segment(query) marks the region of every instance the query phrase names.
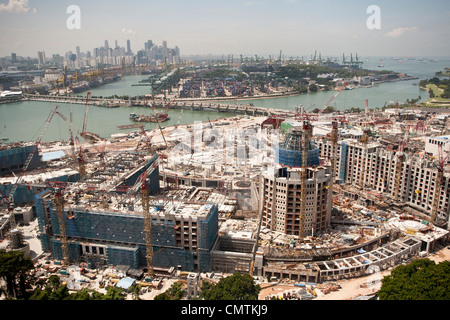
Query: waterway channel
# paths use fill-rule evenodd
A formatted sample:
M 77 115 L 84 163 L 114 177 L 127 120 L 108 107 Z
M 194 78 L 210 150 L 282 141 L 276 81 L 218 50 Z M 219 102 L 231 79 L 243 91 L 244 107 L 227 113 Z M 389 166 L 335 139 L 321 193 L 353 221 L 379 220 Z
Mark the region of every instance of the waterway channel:
M 330 105 L 339 110 L 345 110 L 353 107 L 364 108 L 367 98 L 370 108 L 381 107 L 390 101 L 404 101 L 408 99 L 417 99 L 420 95 L 423 101 L 429 98 L 427 91 L 420 89 L 418 85 L 419 80 L 433 77 L 434 73 L 450 66 L 450 58 L 441 59 L 436 62 L 425 62 L 417 60 L 405 60 L 401 61 L 390 58 L 383 58 L 384 69 L 399 72 L 418 77 L 420 79 L 377 84 L 370 88 L 363 88 L 342 91 Z M 15 141 L 32 141 L 36 139 L 40 130 L 51 111 L 56 103 L 29 101 L 0 105 L 0 139 L 6 139 L 10 142 Z M 89 105 L 87 121 L 87 130 L 106 138 L 117 132 L 126 132 L 131 130 L 118 131 L 117 126 L 131 124 L 129 113 L 144 114 L 153 114 L 151 108 L 137 107 L 103 108 Z M 250 103 L 259 107 L 277 108 L 294 110 L 295 106 L 302 104 L 309 111 L 315 108 L 322 108 L 336 92 L 330 91 L 293 96 L 265 99 L 235 101 L 244 105 Z M 150 93 L 150 87 L 144 86 L 132 86 L 148 76 L 137 75 L 125 77 L 119 81 L 91 90 L 92 96 L 101 96 L 106 97 L 114 95 L 122 96 L 127 95 L 135 96 Z M 170 120 L 161 125 L 168 126 L 177 124 L 179 119 L 181 124 L 193 123 L 197 121 L 205 122 L 219 118 L 228 118 L 235 115 L 231 113 L 221 113 L 206 111 L 198 111 L 184 110 L 181 119 L 179 110 L 169 110 Z M 68 124 L 59 116 L 55 115 L 43 137 L 43 141 L 65 140 L 69 138 Z M 60 112 L 69 118 L 71 108 L 73 113 L 74 131 L 80 131 L 83 123 L 85 106 L 80 104 L 58 104 Z M 379 58 L 366 58 L 364 68 L 377 69 Z M 155 128 L 157 124 L 145 123 L 145 129 Z M 226 103 L 234 103 L 233 100 Z

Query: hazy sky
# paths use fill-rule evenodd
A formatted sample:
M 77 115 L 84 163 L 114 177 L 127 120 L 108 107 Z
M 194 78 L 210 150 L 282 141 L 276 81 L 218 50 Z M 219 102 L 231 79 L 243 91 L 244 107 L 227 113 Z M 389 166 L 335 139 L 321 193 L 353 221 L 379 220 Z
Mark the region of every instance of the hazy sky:
M 228 0 L 224 1 L 208 0 L 84 0 L 80 1 L 32 0 L 0 0 L 0 56 L 6 56 L 14 52 L 19 56 L 37 57 L 37 51 L 45 51 L 48 58 L 53 53 L 63 54 L 79 45 L 83 53 L 103 45 L 106 39 L 112 47 L 117 39 L 120 46 L 126 46 L 126 40 L 130 38 L 132 50 L 136 52 L 144 47 L 144 42 L 150 40 L 159 45 L 166 39 L 169 47 L 179 46 L 182 55 L 193 54 L 278 55 L 281 49 L 286 56 L 310 56 L 316 50 L 324 56 L 339 56 L 356 52 L 361 56 L 450 56 L 450 1 L 446 0 L 388 0 L 314 0 Z M 69 5 L 78 5 L 81 11 L 81 28 L 77 30 L 68 30 L 66 22 L 70 15 L 66 12 Z M 380 7 L 380 29 L 370 30 L 365 23 L 371 15 L 366 10 L 371 4 Z

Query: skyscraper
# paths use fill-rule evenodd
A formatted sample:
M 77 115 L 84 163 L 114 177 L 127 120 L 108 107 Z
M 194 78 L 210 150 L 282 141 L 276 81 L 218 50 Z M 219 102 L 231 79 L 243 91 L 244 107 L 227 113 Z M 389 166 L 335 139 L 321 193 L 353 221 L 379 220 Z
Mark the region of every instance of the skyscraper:
M 127 40 L 127 54 L 128 56 L 132 55 L 131 48 L 131 44 L 130 40 Z
M 38 64 L 41 65 L 45 65 L 46 62 L 45 53 L 44 51 L 39 51 L 38 54 Z

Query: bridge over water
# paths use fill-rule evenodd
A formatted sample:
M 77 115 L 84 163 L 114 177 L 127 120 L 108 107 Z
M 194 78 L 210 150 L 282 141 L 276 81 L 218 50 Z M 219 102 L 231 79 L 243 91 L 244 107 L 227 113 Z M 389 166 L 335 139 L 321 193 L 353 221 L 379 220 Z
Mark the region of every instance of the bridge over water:
M 248 105 L 228 104 L 223 102 L 213 101 L 215 102 L 195 101 L 190 102 L 184 101 L 175 101 L 171 102 L 170 109 L 180 109 L 196 111 L 202 111 L 223 112 L 240 114 L 244 114 L 252 116 L 275 116 L 288 117 L 295 116 L 295 111 L 275 108 L 267 108 Z M 38 101 L 58 103 L 86 104 L 86 97 L 57 96 L 24 94 L 24 101 Z M 88 102 L 89 105 L 103 107 L 109 105 L 118 105 L 122 107 L 137 106 L 148 107 L 145 103 L 145 101 L 135 101 L 114 99 L 96 98 L 90 98 Z M 155 107 L 162 107 L 162 101 L 155 101 Z

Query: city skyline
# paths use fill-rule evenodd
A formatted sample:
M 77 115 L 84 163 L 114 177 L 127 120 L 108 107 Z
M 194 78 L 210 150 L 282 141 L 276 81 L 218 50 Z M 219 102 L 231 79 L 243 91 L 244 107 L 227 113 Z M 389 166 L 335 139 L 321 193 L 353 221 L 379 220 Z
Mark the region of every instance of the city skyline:
M 378 1 L 373 3 L 368 1 L 304 1 L 296 0 L 274 1 L 245 1 L 232 0 L 225 3 L 205 0 L 185 1 L 173 0 L 162 2 L 134 0 L 125 4 L 117 0 L 89 2 L 85 1 L 66 1 L 0 0 L 1 33 L 0 56 L 7 56 L 14 52 L 19 56 L 37 57 L 37 51 L 45 51 L 48 57 L 54 53 L 63 53 L 80 47 L 82 52 L 91 51 L 106 39 L 113 43 L 117 40 L 122 46 L 127 47 L 127 40 L 131 41 L 131 49 L 134 53 L 144 48 L 144 44 L 150 39 L 159 44 L 166 40 L 170 45 L 180 47 L 185 55 L 219 54 L 270 55 L 278 56 L 281 49 L 286 56 L 308 56 L 316 50 L 324 56 L 338 56 L 345 52 L 357 52 L 361 56 L 394 56 L 398 55 L 413 56 L 447 56 L 449 51 L 450 28 L 450 4 L 442 0 L 435 0 L 424 4 L 418 1 Z M 73 4 L 80 8 L 80 29 L 69 30 L 66 23 L 70 15 L 66 9 Z M 366 25 L 371 15 L 367 8 L 374 4 L 380 8 L 380 29 L 371 29 Z

